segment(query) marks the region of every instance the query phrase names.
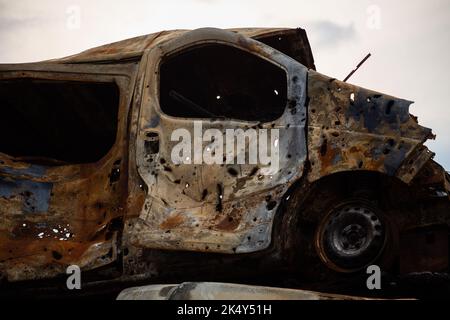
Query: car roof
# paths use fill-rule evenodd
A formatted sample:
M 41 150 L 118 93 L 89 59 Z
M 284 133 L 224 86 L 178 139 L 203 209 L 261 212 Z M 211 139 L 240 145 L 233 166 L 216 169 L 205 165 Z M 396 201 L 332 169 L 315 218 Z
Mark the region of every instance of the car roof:
M 77 54 L 62 58 L 49 60 L 45 62 L 66 63 L 83 63 L 96 62 L 117 61 L 138 60 L 147 51 L 159 44 L 176 38 L 191 30 L 169 30 L 136 37 L 92 48 Z M 284 36 L 290 44 L 290 52 L 284 52 L 304 64 L 309 68 L 315 69 L 311 49 L 304 29 L 297 28 L 235 28 L 226 30 L 238 33 L 248 37 L 256 39 L 265 42 L 264 39 L 268 39 L 276 37 L 281 40 Z M 275 48 L 277 49 L 283 52 L 280 48 Z

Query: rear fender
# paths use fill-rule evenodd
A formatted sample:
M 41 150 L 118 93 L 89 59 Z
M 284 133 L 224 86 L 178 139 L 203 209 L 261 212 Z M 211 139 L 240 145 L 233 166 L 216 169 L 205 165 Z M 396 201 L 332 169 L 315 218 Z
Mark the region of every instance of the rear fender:
M 310 70 L 308 78 L 308 95 L 309 99 L 308 112 L 308 149 L 311 168 L 308 177 L 309 182 L 313 182 L 323 177 L 337 172 L 359 170 L 380 172 L 389 176 L 396 177 L 402 181 L 409 184 L 420 170 L 434 155 L 423 144 L 427 139 L 434 138 L 431 129 L 420 126 L 417 122 L 417 118 L 409 114 L 409 107 L 412 102 L 369 90 L 331 78 Z

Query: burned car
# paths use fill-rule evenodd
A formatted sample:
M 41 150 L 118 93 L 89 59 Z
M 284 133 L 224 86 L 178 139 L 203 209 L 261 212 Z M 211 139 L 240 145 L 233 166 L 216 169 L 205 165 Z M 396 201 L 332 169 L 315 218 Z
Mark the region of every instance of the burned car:
M 204 28 L 191 31 L 183 30 L 165 31 L 94 48 L 70 57 L 36 63 L 0 65 L 0 218 L 0 272 L 3 286 L 64 277 L 68 266 L 78 265 L 86 276 L 82 281 L 160 281 L 169 275 L 190 277 L 217 276 L 221 267 L 226 275 L 240 273 L 247 266 L 253 274 L 272 266 L 279 272 L 287 270 L 323 279 L 357 274 L 373 263 L 394 274 L 428 271 L 449 272 L 450 177 L 423 143 L 434 137 L 430 129 L 421 126 L 408 110 L 412 102 L 356 86 L 316 72 L 312 53 L 305 31 L 301 29 L 224 29 Z M 225 146 L 225 139 L 213 138 L 231 129 L 240 132 L 272 133 L 267 149 L 278 154 L 268 162 L 232 160 L 251 158 L 249 145 L 254 136 L 248 135 L 242 148 Z M 183 156 L 178 162 L 173 160 L 174 149 L 180 142 L 172 135 L 179 128 L 202 148 Z M 198 136 L 198 131 L 215 133 Z M 216 148 L 229 152 L 224 157 Z M 205 154 L 217 160 L 207 162 Z

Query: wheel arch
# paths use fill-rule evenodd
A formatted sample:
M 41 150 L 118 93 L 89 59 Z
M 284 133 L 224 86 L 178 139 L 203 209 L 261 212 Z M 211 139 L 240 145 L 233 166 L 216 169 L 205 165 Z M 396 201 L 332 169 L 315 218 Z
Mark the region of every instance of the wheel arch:
M 342 171 L 327 175 L 320 178 L 311 183 L 307 179 L 307 177 L 303 177 L 291 186 L 285 194 L 273 222 L 272 235 L 272 247 L 277 249 L 284 253 L 289 252 L 292 247 L 296 245 L 296 233 L 293 226 L 297 225 L 300 218 L 305 218 L 313 224 L 314 217 L 305 217 L 303 208 L 307 207 L 314 199 L 321 196 L 331 189 L 336 190 L 340 196 L 350 193 L 357 188 L 361 196 L 370 196 L 367 192 L 371 191 L 375 188 L 388 188 L 391 190 L 398 190 L 391 195 L 394 197 L 400 192 L 404 192 L 409 189 L 408 185 L 399 179 L 377 171 L 360 171 Z M 380 192 L 371 196 L 383 197 L 386 193 Z M 326 201 L 322 201 L 323 205 L 326 206 Z M 390 198 L 382 201 L 392 201 Z M 329 197 L 325 200 L 332 201 Z

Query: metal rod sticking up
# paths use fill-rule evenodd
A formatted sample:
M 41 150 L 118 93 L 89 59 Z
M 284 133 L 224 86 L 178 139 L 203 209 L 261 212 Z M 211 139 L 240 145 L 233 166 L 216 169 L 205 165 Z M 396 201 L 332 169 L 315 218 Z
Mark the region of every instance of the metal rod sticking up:
M 371 53 L 370 53 L 368 54 L 367 54 L 363 60 L 357 65 L 355 69 L 351 71 L 349 75 L 347 75 L 347 77 L 342 81 L 345 82 L 361 67 L 371 56 Z

